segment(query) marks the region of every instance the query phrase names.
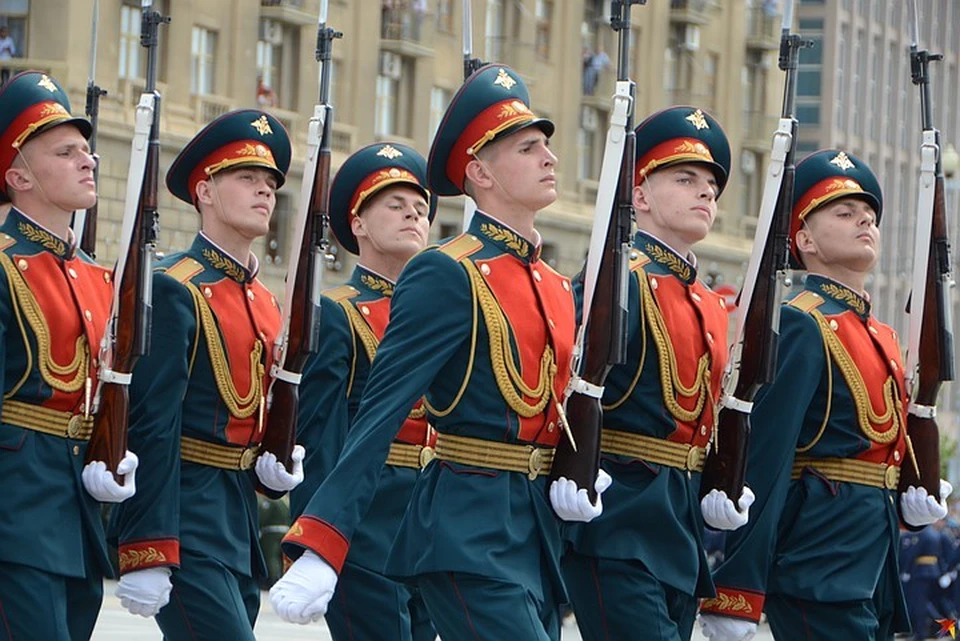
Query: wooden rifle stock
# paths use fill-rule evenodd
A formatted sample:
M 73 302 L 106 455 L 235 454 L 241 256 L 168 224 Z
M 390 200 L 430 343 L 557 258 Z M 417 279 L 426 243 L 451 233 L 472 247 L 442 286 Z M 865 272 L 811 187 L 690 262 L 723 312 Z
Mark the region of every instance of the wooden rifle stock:
M 290 372 L 301 373 L 309 356 L 318 350 L 320 307 L 312 301 L 311 293 L 317 285 L 314 281 L 317 274 L 316 261 L 324 258 L 317 253 L 322 243 L 328 213 L 331 160 L 331 155 L 328 142 L 330 116 L 329 112 L 324 127 L 324 141 L 320 149 L 307 224 L 302 238 L 290 317 L 290 328 L 284 362 L 278 365 Z M 299 397 L 298 385 L 276 377 L 271 383 L 272 398 L 261 449 L 273 453 L 288 470 L 292 469 L 292 452 L 295 445 Z
M 924 406 L 935 407 L 942 382 L 954 379 L 953 338 L 951 329 L 949 285 L 942 276 L 951 274 L 950 255 L 945 210 L 945 192 L 942 172 L 938 171 L 934 191 L 933 225 L 927 265 L 924 304 L 919 353 L 919 370 L 916 377 L 914 403 Z M 901 468 L 900 487 L 905 490 L 909 486 L 924 487 L 929 495 L 939 499 L 940 464 L 939 431 L 935 418 L 919 416 L 911 412 L 907 416 L 907 433 L 912 443 L 914 457 L 909 456 Z M 912 465 L 915 457 L 917 468 Z
M 626 349 L 627 305 L 621 294 L 626 290 L 629 273 L 626 267 L 630 243 L 635 159 L 635 135 L 631 127 L 626 136 L 617 195 L 606 238 L 584 345 L 584 357 L 581 377 L 589 383 L 602 386 L 612 366 L 625 361 Z M 603 412 L 600 399 L 575 391 L 566 400 L 566 418 L 577 446 L 576 452 L 567 438 L 561 437 L 556 449 L 551 479 L 563 476 L 576 482 L 578 487 L 586 489 L 591 502 L 596 502 L 595 482 L 599 470 L 600 444 Z
M 106 344 L 101 352 L 101 366 L 97 392 L 97 409 L 92 436 L 86 455 L 86 462 L 104 460 L 117 482 L 122 484 L 122 479 L 117 473 L 117 467 L 126 453 L 129 410 L 129 383 L 104 377 L 105 371 L 122 375 L 131 375 L 138 358 L 150 351 L 152 304 L 152 255 L 158 232 L 158 221 L 160 95 L 155 91 L 157 68 L 158 26 L 169 21 L 150 6 L 142 12 L 141 43 L 148 51 L 146 94 L 153 94 L 153 109 L 139 198 L 131 233 L 119 282 L 114 285 L 119 288 L 104 339 Z

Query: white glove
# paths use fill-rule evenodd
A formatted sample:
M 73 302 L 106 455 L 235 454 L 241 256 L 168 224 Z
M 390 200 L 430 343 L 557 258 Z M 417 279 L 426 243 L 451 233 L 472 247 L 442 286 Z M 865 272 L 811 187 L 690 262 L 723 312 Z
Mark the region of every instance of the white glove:
M 168 603 L 172 587 L 170 578 L 171 570 L 166 567 L 154 567 L 123 574 L 120 579 L 115 594 L 120 600 L 122 606 L 132 614 L 148 617 L 153 617 Z
M 558 517 L 564 521 L 577 522 L 589 522 L 601 514 L 603 509 L 601 494 L 612 484 L 612 479 L 602 468 L 598 473 L 595 483 L 595 489 L 597 493 L 597 502 L 594 506 L 589 499 L 587 489 L 579 489 L 575 481 L 560 477 L 550 485 L 549 495 L 552 506 Z
M 913 527 L 923 527 L 943 518 L 947 515 L 946 499 L 953 489 L 950 483 L 945 480 L 940 479 L 940 501 L 929 495 L 925 488 L 910 486 L 901 496 L 901 512 L 904 522 Z
M 750 641 L 757 634 L 757 624 L 752 621 L 708 614 L 700 614 L 700 620 L 704 635 L 713 641 Z
M 947 573 L 939 577 L 938 584 L 941 589 L 946 590 L 951 584 L 953 580 L 952 573 Z
M 124 478 L 124 484 L 119 486 L 103 461 L 92 461 L 85 466 L 80 474 L 85 489 L 97 502 L 108 503 L 120 503 L 132 497 L 136 493 L 135 472 L 139 463 L 138 458 L 135 454 L 128 450 L 123 458 L 119 463 L 117 473 Z
M 701 501 L 701 509 L 704 520 L 708 526 L 716 530 L 733 531 L 745 525 L 749 520 L 749 509 L 755 500 L 755 495 L 749 487 L 745 486 L 738 501 L 739 511 L 723 490 L 712 489 Z
M 285 467 L 272 452 L 265 452 L 258 457 L 255 467 L 256 473 L 262 484 L 272 490 L 279 492 L 287 492 L 298 486 L 304 479 L 303 460 L 305 456 L 305 449 L 300 445 L 295 445 L 291 455 L 293 466 L 293 473 L 288 473 Z
M 307 550 L 303 554 L 271 588 L 269 594 L 274 609 L 283 620 L 293 623 L 306 624 L 317 621 L 325 614 L 337 584 L 338 576 L 334 569 L 314 552 Z

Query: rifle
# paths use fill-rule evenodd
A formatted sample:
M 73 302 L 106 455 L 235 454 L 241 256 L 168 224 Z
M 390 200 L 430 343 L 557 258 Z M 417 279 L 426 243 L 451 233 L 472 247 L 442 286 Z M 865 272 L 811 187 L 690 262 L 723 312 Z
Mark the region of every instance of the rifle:
M 462 0 L 462 32 L 463 54 L 463 73 L 464 83 L 475 72 L 485 64 L 479 58 L 473 57 L 472 16 L 471 0 Z M 463 231 L 468 231 L 473 215 L 476 210 L 476 203 L 468 196 L 464 194 Z
M 908 305 L 909 321 L 907 358 L 905 380 L 911 401 L 908 406 L 907 425 L 907 443 L 912 465 L 902 465 L 899 489 L 903 490 L 911 486 L 924 487 L 930 495 L 939 500 L 939 433 L 936 421 L 936 401 L 942 382 L 954 379 L 952 318 L 949 291 L 952 279 L 948 233 L 945 206 L 945 187 L 940 152 L 940 133 L 933 125 L 930 89 L 929 62 L 942 60 L 943 56 L 919 49 L 916 0 L 908 4 L 911 14 L 911 35 L 910 56 L 912 81 L 920 90 L 922 137 L 920 174 L 911 299 Z
M 330 143 L 333 117 L 333 109 L 330 100 L 332 42 L 343 35 L 327 25 L 328 0 L 321 0 L 317 31 L 316 60 L 320 63 L 319 100 L 308 126 L 307 157 L 303 174 L 296 231 L 291 241 L 290 260 L 287 271 L 281 329 L 275 341 L 275 358 L 270 374 L 272 379 L 267 396 L 268 414 L 261 448 L 272 453 L 292 472 L 291 454 L 295 444 L 298 410 L 298 389 L 303 368 L 309 356 L 318 351 L 321 285 L 327 242 L 324 231 L 328 228 L 331 155 Z
M 93 433 L 86 455 L 86 461 L 104 460 L 119 484 L 116 468 L 126 451 L 129 404 L 129 387 L 134 366 L 139 356 L 149 353 L 150 345 L 152 300 L 152 260 L 158 232 L 158 216 L 160 96 L 156 89 L 158 54 L 158 26 L 171 20 L 159 14 L 153 7 L 153 0 L 142 0 L 141 44 L 147 51 L 146 87 L 137 106 L 121 233 L 121 249 L 113 277 L 114 292 L 111 313 L 100 348 L 100 364 L 94 408 L 96 415 Z
M 773 381 L 776 370 L 781 300 L 789 262 L 788 256 L 789 234 L 794 192 L 796 143 L 798 123 L 794 113 L 797 84 L 797 68 L 800 49 L 813 44 L 791 33 L 794 3 L 790 0 L 784 6 L 778 67 L 786 73 L 781 115 L 772 143 L 771 158 L 766 177 L 755 238 L 740 299 L 735 335 L 722 383 L 723 388 L 714 445 L 707 458 L 701 480 L 701 497 L 713 489 L 723 490 L 736 505 L 744 486 L 753 399 L 762 386 Z
M 95 156 L 96 150 L 100 98 L 108 93 L 95 83 L 97 55 L 99 11 L 99 0 L 94 0 L 92 24 L 91 49 L 91 60 L 86 93 L 85 113 L 93 128 L 89 139 L 90 153 Z M 85 210 L 77 210 L 74 215 L 72 227 L 76 236 L 80 239 L 79 244 L 81 249 L 92 258 L 96 258 L 96 240 L 97 232 L 98 200 L 91 207 Z M 99 171 L 99 162 L 94 167 L 94 180 L 98 185 Z
M 632 200 L 636 157 L 633 118 L 635 85 L 629 76 L 629 47 L 632 4 L 645 5 L 647 0 L 614 0 L 611 4 L 611 27 L 618 33 L 619 47 L 616 90 L 613 98 L 590 243 L 584 277 L 582 320 L 577 336 L 571 366 L 572 372 L 564 408 L 560 407 L 561 424 L 568 438 L 557 443 L 550 481 L 562 476 L 575 481 L 580 488 L 585 488 L 591 501 L 596 503 L 595 482 L 599 469 L 603 384 L 612 366 L 625 362 L 627 347 L 628 262 L 633 214 Z

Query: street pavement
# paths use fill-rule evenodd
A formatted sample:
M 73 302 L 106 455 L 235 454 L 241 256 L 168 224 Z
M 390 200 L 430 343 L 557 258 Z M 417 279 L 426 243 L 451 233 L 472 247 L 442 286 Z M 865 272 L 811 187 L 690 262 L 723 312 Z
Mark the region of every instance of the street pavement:
M 91 641 L 161 641 L 161 635 L 154 621 L 127 613 L 120 605 L 114 594 L 116 582 L 106 580 L 104 605 Z M 295 625 L 283 622 L 274 612 L 269 604 L 267 594 L 263 592 L 261 600 L 261 609 L 255 631 L 258 641 L 333 641 L 324 622 L 305 626 Z M 569 626 L 564 627 L 561 641 L 581 641 L 581 637 L 572 621 Z M 762 627 L 754 641 L 772 641 L 773 638 L 766 627 Z M 698 626 L 691 641 L 704 641 Z M 642 632 L 638 629 L 636 639 L 643 639 Z

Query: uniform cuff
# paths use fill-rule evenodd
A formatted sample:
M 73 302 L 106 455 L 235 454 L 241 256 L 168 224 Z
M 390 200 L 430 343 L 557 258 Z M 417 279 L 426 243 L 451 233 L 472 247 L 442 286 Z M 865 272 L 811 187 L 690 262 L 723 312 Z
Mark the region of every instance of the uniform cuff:
M 303 549 L 309 549 L 317 554 L 333 567 L 335 571 L 339 574 L 345 561 L 349 547 L 349 542 L 345 536 L 333 526 L 326 522 L 312 517 L 301 516 L 294 523 L 282 541 L 284 552 L 294 559 L 299 557 Z
M 155 539 L 121 544 L 119 548 L 119 568 L 121 574 L 154 567 L 165 567 L 169 566 L 180 567 L 180 554 L 179 541 L 175 539 Z
M 759 623 L 765 598 L 764 593 L 754 591 L 717 587 L 717 596 L 703 601 L 701 605 L 701 612 L 744 619 Z

